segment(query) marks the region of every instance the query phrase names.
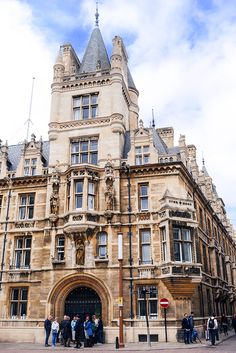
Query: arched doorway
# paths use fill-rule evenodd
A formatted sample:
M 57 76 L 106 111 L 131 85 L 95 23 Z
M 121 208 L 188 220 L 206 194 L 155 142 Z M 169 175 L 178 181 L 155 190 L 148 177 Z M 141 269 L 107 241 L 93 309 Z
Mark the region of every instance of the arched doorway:
M 85 286 L 80 286 L 78 287 L 73 289 L 67 296 L 65 300 L 65 308 L 64 312 L 65 314 L 70 316 L 71 318 L 77 314 L 84 320 L 87 314 L 91 315 L 96 314 L 97 317 L 102 316 L 102 306 L 100 298 L 96 291 L 89 287 Z

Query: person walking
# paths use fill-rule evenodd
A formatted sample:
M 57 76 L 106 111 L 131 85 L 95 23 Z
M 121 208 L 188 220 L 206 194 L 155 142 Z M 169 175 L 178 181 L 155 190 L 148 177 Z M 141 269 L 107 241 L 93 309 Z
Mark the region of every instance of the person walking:
M 53 320 L 51 328 L 52 332 L 52 346 L 55 347 L 56 345 L 57 338 L 59 330 L 59 325 L 57 316 L 54 321 Z
M 80 341 L 80 337 L 82 332 L 81 332 L 82 330 L 80 317 L 77 315 L 75 318 L 76 323 L 75 324 L 74 328 L 75 334 L 75 340 L 76 346 L 73 348 L 78 348 L 78 349 L 82 347 L 82 345 Z
M 192 311 L 189 317 L 190 332 L 189 336 L 190 334 L 190 342 L 193 343 L 194 339 L 193 340 L 194 325 L 194 320 L 193 318 L 194 314 Z
M 218 329 L 218 323 L 215 317 L 215 314 L 212 314 L 211 318 L 210 316 L 207 322 L 207 328 L 209 332 L 209 337 L 211 341 L 211 344 L 214 345 L 215 345 L 216 336 L 216 332 Z
M 182 328 L 184 331 L 184 340 L 185 344 L 189 344 L 190 342 L 190 327 L 189 318 L 186 312 L 184 315 L 184 317 L 182 321 Z
M 48 342 L 50 336 L 51 330 L 51 328 L 52 322 L 51 322 L 53 318 L 52 315 L 49 315 L 45 321 L 44 321 L 45 337 L 45 347 L 46 347 L 50 346 Z
M 228 321 L 227 317 L 223 314 L 221 318 L 221 326 L 223 330 L 225 336 L 229 335 L 228 334 Z
M 236 335 L 236 314 L 234 314 L 232 318 L 232 327 L 234 328 L 235 332 Z

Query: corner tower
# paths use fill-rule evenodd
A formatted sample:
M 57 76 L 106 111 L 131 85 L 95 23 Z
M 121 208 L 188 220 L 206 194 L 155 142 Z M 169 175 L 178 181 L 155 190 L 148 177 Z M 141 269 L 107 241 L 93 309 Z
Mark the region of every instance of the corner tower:
M 138 93 L 128 67 L 128 57 L 121 37 L 114 37 L 112 54 L 110 61 L 98 24 L 98 13 L 96 13 L 96 23 L 89 40 L 81 63 L 73 48 L 70 44 L 61 45 L 58 57 L 54 66 L 54 76 L 52 86 L 51 116 L 49 125 L 50 155 L 49 165 L 53 167 L 57 165 L 61 170 L 65 170 L 72 164 L 95 164 L 103 168 L 109 156 L 118 167 L 122 156 L 126 131 L 137 127 L 138 113 Z M 82 140 L 87 141 L 88 145 L 87 155 L 77 151 Z

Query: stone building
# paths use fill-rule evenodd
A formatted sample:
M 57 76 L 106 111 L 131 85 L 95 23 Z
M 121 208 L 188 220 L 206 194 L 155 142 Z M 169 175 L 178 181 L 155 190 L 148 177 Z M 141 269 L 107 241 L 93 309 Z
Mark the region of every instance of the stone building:
M 145 340 L 146 331 L 144 289 L 145 288 L 151 335 L 152 340 L 164 340 L 163 311 L 159 304 L 160 298 L 168 298 L 170 304 L 167 312 L 168 324 L 168 340 L 174 340 L 184 312 L 194 311 L 197 325 L 201 326 L 210 313 L 231 315 L 236 309 L 236 255 L 235 234 L 226 214 L 224 204 L 204 166 L 200 169 L 196 163 L 196 146 L 186 144 L 185 136 L 181 135 L 177 145 L 174 144 L 174 131 L 172 127 L 156 128 L 154 120 L 148 129 L 139 118 L 138 93 L 128 66 L 128 58 L 122 38 L 116 36 L 113 40 L 112 54 L 109 59 L 97 22 L 93 31 L 81 63 L 70 43 L 61 46 L 54 68 L 49 136 L 49 141 L 37 140 L 34 135 L 22 144 L 11 146 L 0 144 L 0 255 L 1 261 L 0 284 L 0 340 L 42 341 L 44 318 L 50 313 L 61 318 L 65 313 L 72 316 L 78 312 L 82 318 L 85 313 L 101 315 L 104 323 L 106 342 L 113 342 L 118 334 L 119 307 L 122 303 L 119 292 L 118 233 L 123 235 L 123 287 L 124 335 L 125 343 Z

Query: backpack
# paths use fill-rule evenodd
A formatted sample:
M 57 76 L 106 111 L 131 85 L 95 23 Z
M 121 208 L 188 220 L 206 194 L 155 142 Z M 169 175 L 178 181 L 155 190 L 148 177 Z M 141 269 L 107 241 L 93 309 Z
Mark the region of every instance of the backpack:
M 214 319 L 209 319 L 209 321 L 208 325 L 209 329 L 213 329 L 215 325 L 214 324 Z

